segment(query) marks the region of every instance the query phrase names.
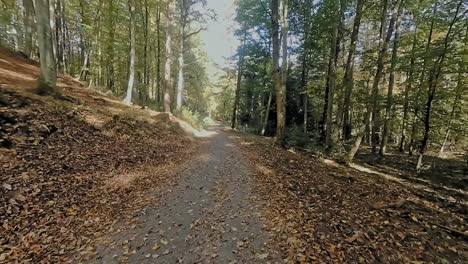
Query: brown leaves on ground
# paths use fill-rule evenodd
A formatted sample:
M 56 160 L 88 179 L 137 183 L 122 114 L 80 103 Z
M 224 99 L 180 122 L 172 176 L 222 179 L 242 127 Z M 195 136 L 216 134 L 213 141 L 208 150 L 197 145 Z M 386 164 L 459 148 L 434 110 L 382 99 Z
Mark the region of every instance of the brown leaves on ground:
M 468 245 L 466 241 L 466 214 L 461 214 L 458 209 L 452 211 L 449 203 L 431 197 L 422 196 L 420 192 L 394 182 L 388 181 L 376 175 L 356 171 L 337 164 L 330 165 L 315 157 L 309 157 L 304 153 L 295 153 L 272 146 L 272 141 L 253 136 L 244 136 L 241 146 L 257 169 L 256 175 L 258 191 L 270 201 L 262 213 L 271 221 L 270 227 L 282 247 L 285 259 L 292 263 L 345 263 L 394 263 L 398 262 L 409 263 L 420 261 L 442 263 L 466 263 L 468 259 Z M 458 234 L 450 232 L 440 226 L 463 231 Z
M 27 91 L 29 82 L 14 81 L 30 73 L 20 71 L 14 76 L 0 77 L 0 202 L 0 263 L 7 262 L 64 262 L 76 257 L 85 258 L 94 252 L 94 239 L 112 228 L 112 223 L 131 214 L 134 210 L 142 207 L 151 198 L 144 192 L 155 186 L 164 186 L 174 180 L 166 176 L 193 151 L 194 144 L 190 139 L 166 130 L 167 124 L 158 123 L 143 111 L 129 108 L 90 91 L 61 82 L 66 97 L 73 100 L 63 101 L 35 96 Z M 34 65 L 26 66 L 33 70 Z

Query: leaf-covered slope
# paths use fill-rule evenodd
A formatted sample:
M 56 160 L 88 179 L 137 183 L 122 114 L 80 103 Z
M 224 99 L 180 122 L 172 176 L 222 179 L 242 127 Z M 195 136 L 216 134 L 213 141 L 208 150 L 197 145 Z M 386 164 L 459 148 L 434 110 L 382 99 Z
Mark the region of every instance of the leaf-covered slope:
M 2 50 L 0 57 L 0 220 L 0 262 L 49 261 L 63 261 L 73 256 L 75 252 L 88 253 L 92 251 L 93 239 L 106 231 L 115 219 L 125 215 L 126 210 L 132 211 L 145 203 L 145 190 L 163 186 L 173 180 L 164 175 L 172 166 L 179 165 L 191 152 L 195 143 L 180 130 L 175 118 L 154 118 L 161 114 L 128 107 L 116 101 L 81 87 L 79 83 L 66 76 L 59 77 L 59 85 L 64 91 L 64 100 L 36 96 L 32 93 L 38 73 L 37 65 L 13 53 Z

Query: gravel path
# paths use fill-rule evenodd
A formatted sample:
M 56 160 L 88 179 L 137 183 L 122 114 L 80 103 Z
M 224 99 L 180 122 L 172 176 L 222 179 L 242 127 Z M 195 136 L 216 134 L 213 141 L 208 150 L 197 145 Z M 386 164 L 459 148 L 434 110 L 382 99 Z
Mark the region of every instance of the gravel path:
M 221 263 L 282 263 L 280 255 L 272 244 L 271 238 L 263 223 L 260 212 L 263 203 L 253 190 L 254 183 L 250 176 L 251 169 L 232 139 L 219 128 L 212 128 L 217 133 L 203 142 L 197 155 L 189 164 L 180 171 L 180 179 L 176 186 L 157 199 L 159 203 L 145 209 L 137 219 L 136 224 L 111 237 L 109 243 L 98 248 L 97 256 L 92 263 Z

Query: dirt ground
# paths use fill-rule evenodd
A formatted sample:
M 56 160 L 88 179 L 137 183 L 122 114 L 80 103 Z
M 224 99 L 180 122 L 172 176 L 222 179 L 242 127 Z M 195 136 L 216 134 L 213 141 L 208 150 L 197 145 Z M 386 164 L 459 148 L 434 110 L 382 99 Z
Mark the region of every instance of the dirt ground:
M 140 216 L 134 218 L 135 224 L 129 228 L 122 227 L 120 231 L 101 242 L 97 255 L 91 263 L 112 263 L 119 262 L 144 263 L 282 263 L 281 255 L 270 240 L 271 236 L 265 226 L 266 220 L 261 217 L 260 211 L 267 202 L 254 191 L 255 186 L 252 176 L 252 167 L 243 157 L 237 145 L 219 128 L 213 128 L 216 134 L 205 140 L 197 151 L 197 155 L 182 169 L 175 172 L 180 175 L 181 180 L 164 195 L 157 195 L 156 202 L 142 211 Z

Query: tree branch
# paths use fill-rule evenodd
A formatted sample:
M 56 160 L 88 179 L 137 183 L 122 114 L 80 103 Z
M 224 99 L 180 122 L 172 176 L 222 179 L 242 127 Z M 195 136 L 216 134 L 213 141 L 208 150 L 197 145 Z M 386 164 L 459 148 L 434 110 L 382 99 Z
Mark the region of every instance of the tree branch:
M 206 27 L 203 27 L 199 28 L 199 29 L 195 31 L 185 35 L 184 38 L 185 39 L 187 39 L 194 35 L 198 34 L 199 33 L 202 31 L 207 29 Z

